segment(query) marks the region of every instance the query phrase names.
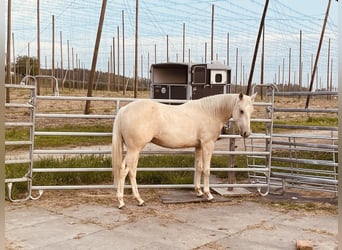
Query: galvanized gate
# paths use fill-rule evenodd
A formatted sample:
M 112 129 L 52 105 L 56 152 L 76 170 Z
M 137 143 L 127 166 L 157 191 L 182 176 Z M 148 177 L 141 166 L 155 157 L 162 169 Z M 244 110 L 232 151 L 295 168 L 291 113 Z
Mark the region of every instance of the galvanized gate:
M 273 134 L 273 139 L 272 143 L 274 152 L 282 152 L 282 154 L 272 154 L 272 168 L 271 185 L 275 187 L 280 187 L 280 191 L 276 189 L 276 192 L 282 194 L 289 188 L 295 188 L 336 193 L 337 196 L 338 184 L 338 127 L 324 124 L 318 125 L 306 125 L 288 124 L 276 124 L 273 126 L 278 132 Z M 284 114 L 298 114 L 302 116 L 306 116 L 309 121 L 313 115 L 337 117 L 338 112 L 338 108 L 323 108 L 319 107 L 305 108 L 275 108 L 274 111 L 276 115 L 280 117 Z M 309 95 L 313 98 L 323 98 L 327 99 L 336 98 L 338 93 L 321 91 L 315 92 L 305 92 L 291 92 L 275 93 L 277 96 L 303 98 Z M 316 100 L 311 100 L 312 104 Z
M 27 86 L 15 85 L 6 85 L 6 88 L 30 89 L 30 94 L 29 103 L 21 104 L 8 104 L 7 107 L 14 106 L 29 108 L 30 118 L 29 122 L 25 122 L 13 123 L 7 122 L 5 127 L 16 126 L 29 126 L 30 140 L 24 141 L 10 142 L 6 141 L 6 145 L 23 144 L 28 145 L 28 158 L 20 161 L 7 160 L 6 165 L 17 163 L 27 163 L 28 165 L 26 174 L 17 178 L 7 178 L 6 181 L 8 188 L 8 196 L 11 201 L 16 201 L 32 199 L 37 199 L 42 195 L 44 190 L 86 189 L 114 188 L 114 185 L 99 184 L 93 185 L 58 185 L 48 186 L 35 184 L 34 174 L 43 173 L 74 172 L 111 172 L 111 167 L 101 167 L 97 166 L 84 168 L 80 167 L 74 168 L 51 168 L 49 167 L 39 168 L 35 166 L 35 160 L 39 158 L 49 156 L 54 157 L 58 156 L 67 157 L 71 155 L 103 155 L 110 156 L 111 152 L 110 147 L 94 149 L 80 148 L 46 149 L 39 149 L 34 146 L 34 142 L 37 137 L 52 136 L 56 137 L 61 136 L 81 136 L 92 137 L 96 136 L 107 137 L 111 137 L 112 134 L 108 132 L 74 132 L 40 131 L 35 126 L 39 119 L 49 120 L 58 119 L 70 120 L 72 122 L 76 119 L 89 119 L 93 121 L 101 121 L 108 120 L 111 122 L 115 119 L 115 115 L 120 107 L 137 99 L 129 98 L 91 97 L 63 96 L 56 95 L 52 96 L 37 96 L 35 87 L 36 81 L 36 77 L 31 77 L 32 85 Z M 248 142 L 238 135 L 221 135 L 221 139 L 229 139 L 237 144 L 246 145 L 238 150 L 234 147 L 226 150 L 215 150 L 213 155 L 226 155 L 232 157 L 239 155 L 243 155 L 250 159 L 262 158 L 267 160 L 264 163 L 252 164 L 237 167 L 233 165 L 229 167 L 211 168 L 211 172 L 222 171 L 239 171 L 248 172 L 252 182 L 246 183 L 212 183 L 210 187 L 220 187 L 224 188 L 231 187 L 251 187 L 258 188 L 261 194 L 267 194 L 269 189 L 270 164 L 271 148 L 268 144 L 272 137 L 270 127 L 268 124 L 264 133 L 255 133 L 247 140 L 267 140 L 267 146 L 258 148 L 249 146 Z M 107 102 L 109 107 L 113 107 L 113 114 L 98 114 L 84 115 L 83 113 L 57 112 L 53 110 L 50 112 L 40 112 L 39 105 L 44 105 L 44 100 L 52 100 L 56 102 L 83 101 L 90 100 L 94 102 L 98 101 Z M 27 196 L 22 199 L 17 199 L 11 195 L 13 185 L 18 182 L 27 182 Z M 139 185 L 140 188 L 193 188 L 194 184 L 179 184 L 157 185 L 145 184 L 147 185 Z M 173 150 L 163 151 L 154 150 L 152 151 L 143 151 L 141 155 L 152 154 L 193 154 L 193 150 Z M 194 172 L 194 167 L 160 168 L 138 168 L 138 171 L 190 171 Z M 255 103 L 255 107 L 261 107 L 269 113 L 273 105 L 272 101 L 268 102 Z M 265 118 L 256 118 L 251 120 L 251 122 L 272 124 L 272 117 Z M 175 103 L 184 102 L 184 100 L 179 100 Z

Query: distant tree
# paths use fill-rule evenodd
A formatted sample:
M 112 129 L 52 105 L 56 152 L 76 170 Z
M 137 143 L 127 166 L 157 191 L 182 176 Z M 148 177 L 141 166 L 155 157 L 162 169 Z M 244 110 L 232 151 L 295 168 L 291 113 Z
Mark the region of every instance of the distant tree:
M 16 59 L 16 71 L 18 74 L 25 75 L 37 75 L 38 71 L 38 62 L 37 58 L 33 57 L 23 56 L 18 56 Z

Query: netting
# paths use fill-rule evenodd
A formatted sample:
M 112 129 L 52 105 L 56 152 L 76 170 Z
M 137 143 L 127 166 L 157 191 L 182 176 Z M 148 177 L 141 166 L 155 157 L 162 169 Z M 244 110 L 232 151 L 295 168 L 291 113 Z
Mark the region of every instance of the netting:
M 219 0 L 213 1 L 204 0 L 190 1 L 179 0 L 163 1 L 139 0 L 139 65 L 138 69 L 140 77 L 148 77 L 149 64 L 167 61 L 167 37 L 168 35 L 169 61 L 176 62 L 209 62 L 211 58 L 210 49 L 212 8 L 214 4 L 214 31 L 213 58 L 232 66 L 232 80 L 245 83 L 248 76 L 258 30 L 265 2 L 260 0 L 228 1 Z M 291 63 L 290 82 L 298 82 L 299 62 L 299 35 L 302 30 L 302 42 L 303 86 L 308 85 L 312 65 L 312 61 L 316 54 L 326 8 L 327 1 L 293 1 L 294 5 L 280 0 L 274 0 L 269 3 L 265 26 L 265 82 L 288 81 L 289 48 L 291 48 Z M 98 0 L 82 1 L 76 0 L 40 1 L 41 68 L 50 68 L 52 63 L 52 14 L 55 20 L 55 67 L 61 64 L 62 53 L 64 68 L 68 67 L 80 67 L 90 69 L 102 2 Z M 120 1 L 108 0 L 97 66 L 97 70 L 108 71 L 109 63 L 114 64 L 122 63 L 123 49 L 123 26 L 125 42 L 125 74 L 131 77 L 134 73 L 134 57 L 136 0 L 124 0 Z M 24 55 L 37 56 L 37 0 L 12 0 L 12 32 L 14 36 L 15 56 Z M 338 45 L 337 32 L 337 4 L 333 0 L 327 25 L 318 68 L 318 79 L 324 87 L 326 82 L 328 55 L 328 39 L 331 39 L 329 64 L 337 65 Z M 254 78 L 254 82 L 258 82 L 260 77 L 260 62 L 261 46 L 260 46 Z M 300 7 L 306 3 L 308 9 L 314 5 L 321 7 L 313 14 Z M 332 81 L 337 87 L 337 66 L 332 66 Z M 185 49 L 183 58 L 183 24 L 185 33 Z M 227 53 L 227 39 L 229 33 L 229 53 Z M 122 74 L 123 67 L 121 65 L 118 73 Z M 205 44 L 207 44 L 207 50 L 205 54 Z

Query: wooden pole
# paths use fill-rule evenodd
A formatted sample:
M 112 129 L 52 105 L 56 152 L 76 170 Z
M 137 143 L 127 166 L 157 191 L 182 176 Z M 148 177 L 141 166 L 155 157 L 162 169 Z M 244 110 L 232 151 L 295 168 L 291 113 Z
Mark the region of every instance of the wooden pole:
M 302 30 L 300 30 L 300 41 L 299 56 L 299 66 L 298 64 L 299 70 L 298 68 L 299 72 L 299 90 L 303 89 L 302 88 Z
M 60 31 L 60 57 L 61 63 L 60 61 L 61 73 L 61 77 L 60 77 L 62 82 L 61 85 L 62 85 L 61 88 L 64 89 L 64 75 L 63 60 L 63 46 L 62 35 L 62 31 Z
M 227 33 L 227 53 L 226 58 L 228 67 L 230 65 L 229 56 L 230 58 L 229 51 L 230 53 L 229 49 L 230 51 L 229 37 L 229 33 Z
M 16 84 L 16 65 L 15 50 L 14 33 L 12 33 L 12 42 L 13 58 L 13 68 L 14 80 L 14 84 Z
M 331 91 L 329 82 L 330 70 L 330 44 L 331 40 L 329 37 L 328 44 L 328 52 L 327 67 L 327 81 L 326 85 L 327 91 Z M 328 98 L 329 100 L 331 96 L 328 96 Z
M 111 79 L 112 74 L 110 73 L 112 73 L 113 57 L 112 58 L 113 54 L 113 50 L 112 52 L 113 48 L 111 44 L 110 49 L 109 63 L 108 68 L 108 82 L 107 91 L 110 91 Z
M 185 61 L 185 23 L 183 23 L 183 39 L 182 54 L 183 52 L 182 59 L 183 64 Z
M 168 40 L 169 42 L 168 35 L 166 35 L 166 50 L 167 54 L 166 58 L 166 62 L 169 62 L 169 45 Z
M 116 79 L 115 75 L 116 69 L 115 62 L 116 64 L 115 57 L 115 37 L 113 37 L 112 41 L 113 55 L 112 54 L 113 61 L 113 65 L 112 63 L 113 67 L 113 90 L 115 90 L 115 85 Z
M 98 27 L 97 34 L 94 51 L 93 55 L 92 64 L 89 80 L 88 84 L 88 88 L 87 97 L 91 97 L 93 88 L 95 73 L 97 60 L 98 52 L 99 47 L 101 38 L 102 30 L 104 19 L 107 1 L 108 0 L 103 0 L 102 5 L 99 23 Z M 84 114 L 89 114 L 90 112 L 90 104 L 91 104 L 90 100 L 87 100 L 86 102 Z
M 252 84 L 253 77 L 255 65 L 258 49 L 261 35 L 262 29 L 262 28 L 264 25 L 264 23 L 268 6 L 269 0 L 266 0 L 263 12 L 262 17 L 259 28 L 259 30 L 255 46 L 254 53 L 251 66 L 250 72 L 248 80 L 248 84 L 246 92 L 247 95 L 249 95 L 251 86 Z
M 261 58 L 261 62 L 260 79 L 260 84 L 263 85 L 264 83 L 264 50 L 265 34 L 265 24 L 263 25 L 262 38 L 262 47 Z M 264 97 L 263 95 L 263 91 L 264 93 L 262 86 L 261 88 L 261 99 L 262 101 Z
M 123 61 L 122 59 L 123 67 L 122 83 L 123 85 L 123 95 L 127 94 L 126 93 L 125 82 L 125 41 L 124 24 L 124 10 L 122 10 L 122 45 L 123 49 L 122 53 Z
M 317 51 L 314 65 L 310 81 L 309 91 L 312 91 L 315 74 L 317 69 L 318 61 L 322 44 L 326 25 L 329 14 L 330 7 L 331 3 L 331 0 L 328 0 L 328 4 L 326 9 L 325 18 L 324 20 L 320 38 L 318 47 Z M 305 106 L 306 110 L 308 108 L 310 99 L 310 95 L 308 95 L 307 98 Z
M 68 64 L 68 68 L 67 72 L 68 78 L 69 89 L 71 88 L 70 79 L 70 74 L 68 74 L 70 70 L 70 53 L 69 40 L 67 40 L 67 54 L 68 60 L 67 58 Z
M 119 44 L 120 44 L 119 26 L 117 26 L 117 63 L 118 73 L 118 77 L 117 90 L 119 93 L 120 89 L 120 81 L 121 83 L 120 78 L 120 48 Z
M 207 42 L 205 42 L 205 50 L 204 53 L 205 51 L 204 63 L 207 63 Z
M 54 47 L 55 43 L 55 22 L 54 15 L 52 15 L 52 53 L 51 70 L 51 75 L 54 76 L 55 74 L 55 46 Z M 54 93 L 54 88 L 53 91 Z
M 139 2 L 140 1 L 136 0 L 136 6 L 135 27 L 135 66 L 134 83 L 134 98 L 138 97 L 137 96 L 138 77 L 138 12 L 139 8 L 138 7 Z M 156 44 L 155 46 L 155 52 L 156 50 Z M 156 55 L 155 56 L 155 61 L 156 59 Z M 156 52 L 154 53 L 156 54 Z
M 236 48 L 236 61 L 235 66 L 236 64 L 235 75 L 235 83 L 237 86 L 238 82 L 238 48 Z
M 291 48 L 289 48 L 289 58 L 288 73 L 288 91 L 290 91 L 291 74 Z
M 213 46 L 214 38 L 214 4 L 212 4 L 212 13 L 211 28 L 211 62 L 213 61 L 214 53 L 214 48 L 213 50 L 214 44 Z
M 10 83 L 11 75 L 11 0 L 8 0 L 8 5 L 7 18 L 8 16 L 7 23 L 7 41 L 6 60 L 6 77 L 5 81 L 6 83 Z M 6 103 L 10 103 L 10 93 L 9 88 L 6 88 Z
M 41 66 L 41 62 L 40 47 L 40 0 L 37 0 L 37 65 L 37 74 L 40 75 L 41 73 L 41 69 L 40 71 Z M 40 82 L 38 78 L 37 81 L 37 95 L 40 95 Z

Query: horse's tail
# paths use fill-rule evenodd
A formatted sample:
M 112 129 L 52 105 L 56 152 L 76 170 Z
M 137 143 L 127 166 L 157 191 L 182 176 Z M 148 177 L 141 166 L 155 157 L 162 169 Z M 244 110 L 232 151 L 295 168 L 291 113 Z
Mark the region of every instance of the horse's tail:
M 112 164 L 114 179 L 114 185 L 118 186 L 117 185 L 119 180 L 121 163 L 122 163 L 123 145 L 123 140 L 121 132 L 120 112 L 119 111 L 115 119 L 115 121 L 113 126 L 112 139 Z

